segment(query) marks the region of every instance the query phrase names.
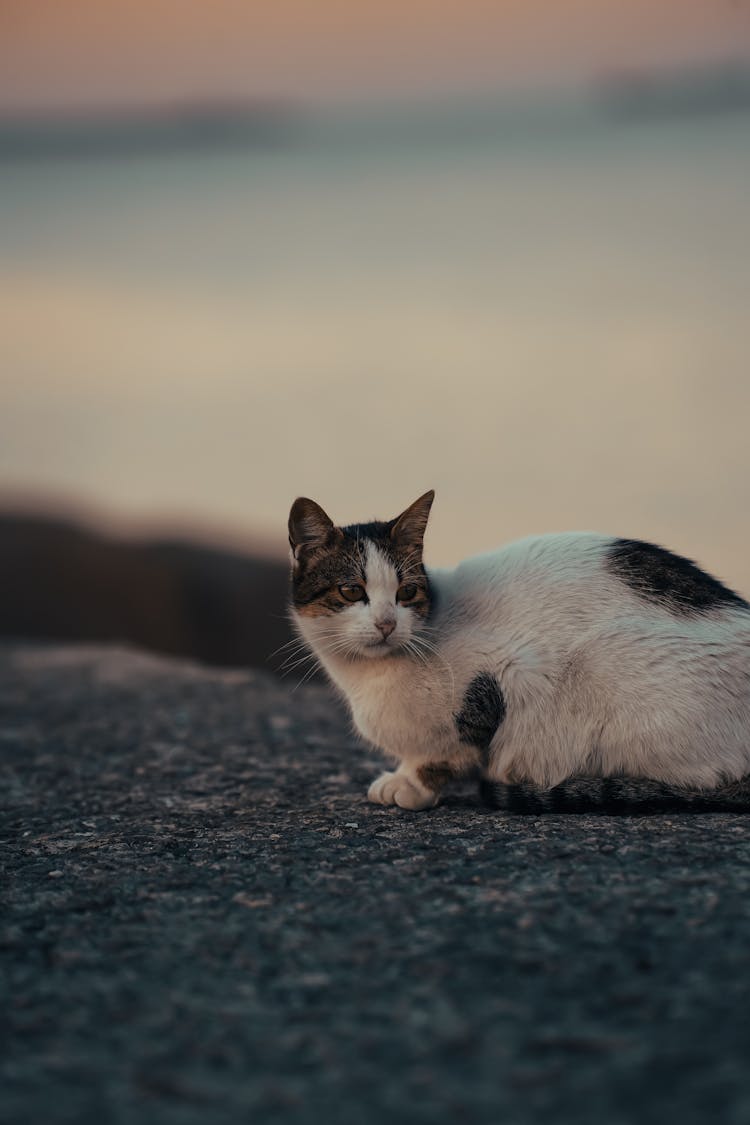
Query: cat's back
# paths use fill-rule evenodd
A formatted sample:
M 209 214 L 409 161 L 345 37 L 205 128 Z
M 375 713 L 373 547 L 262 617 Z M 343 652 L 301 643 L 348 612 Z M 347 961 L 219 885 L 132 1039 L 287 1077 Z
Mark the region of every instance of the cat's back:
M 536 580 L 546 580 L 557 583 L 575 581 L 585 572 L 591 576 L 601 569 L 601 561 L 612 538 L 600 533 L 583 531 L 579 532 L 555 532 L 529 536 L 465 559 L 458 566 L 455 572 L 462 584 L 483 586 L 501 583 L 525 583 L 532 574 Z
M 510 543 L 502 547 L 467 558 L 451 571 L 429 572 L 436 589 L 436 603 L 446 626 L 473 618 L 484 619 L 501 617 L 504 621 L 529 615 L 548 615 L 557 607 L 569 610 L 591 604 L 591 596 L 597 588 L 603 595 L 608 584 L 604 561 L 607 548 L 612 542 L 612 537 L 593 532 L 563 532 L 531 536 Z
M 747 631 L 750 627 L 750 606 L 745 600 L 689 560 L 650 543 L 593 532 L 564 532 L 532 536 L 466 559 L 453 570 L 435 575 L 436 599 L 441 624 L 449 633 L 468 627 L 502 627 L 504 631 L 542 630 L 549 642 L 555 636 L 565 642 L 615 619 L 641 617 L 681 626 L 687 632 L 700 623 Z

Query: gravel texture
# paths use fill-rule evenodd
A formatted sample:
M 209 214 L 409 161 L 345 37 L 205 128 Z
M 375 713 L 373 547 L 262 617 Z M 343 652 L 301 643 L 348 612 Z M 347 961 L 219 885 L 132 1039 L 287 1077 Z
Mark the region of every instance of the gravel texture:
M 471 787 L 454 793 L 435 811 L 415 814 L 366 804 L 365 789 L 381 763 L 351 735 L 346 716 L 324 686 L 292 688 L 261 673 L 218 673 L 120 650 L 15 646 L 0 651 L 0 744 L 3 777 L 1 950 L 5 988 L 0 1117 L 12 1123 L 290 1123 L 527 1123 L 716 1122 L 746 1125 L 750 1115 L 750 821 L 742 806 L 664 798 L 615 804 L 595 791 L 587 804 L 516 800 L 505 811 L 484 807 Z

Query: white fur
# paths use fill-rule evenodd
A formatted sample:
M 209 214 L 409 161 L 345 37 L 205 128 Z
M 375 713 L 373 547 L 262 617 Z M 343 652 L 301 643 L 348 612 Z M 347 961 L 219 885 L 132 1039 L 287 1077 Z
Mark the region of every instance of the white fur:
M 387 771 L 381 774 L 368 788 L 368 798 L 371 802 L 388 805 L 396 804 L 403 808 L 417 810 L 433 807 L 438 803 L 439 794 L 426 788 L 420 782 L 413 770 L 409 769 L 403 762 L 395 772 Z
M 415 771 L 425 763 L 452 762 L 458 770 L 474 765 L 471 749 L 459 741 L 454 719 L 469 683 L 478 672 L 492 672 L 501 686 L 508 712 L 492 740 L 487 778 L 506 782 L 527 780 L 548 788 L 575 774 L 649 777 L 670 784 L 708 789 L 750 773 L 750 612 L 727 605 L 706 615 L 681 615 L 644 601 L 604 566 L 610 537 L 585 532 L 532 537 L 462 563 L 455 570 L 429 571 L 437 605 L 427 624 L 394 601 L 398 581 L 390 563 L 371 546 L 367 570 L 368 605 L 358 603 L 331 618 L 298 619 L 299 628 L 347 699 L 360 734 L 401 763 L 395 775 L 385 774 L 370 787 L 370 799 L 417 809 L 435 804 L 434 794 L 421 784 Z M 367 650 L 377 639 L 376 619 L 386 612 L 395 614 L 396 629 L 386 642 Z M 349 655 L 322 642 L 321 635 L 333 628 L 350 646 Z

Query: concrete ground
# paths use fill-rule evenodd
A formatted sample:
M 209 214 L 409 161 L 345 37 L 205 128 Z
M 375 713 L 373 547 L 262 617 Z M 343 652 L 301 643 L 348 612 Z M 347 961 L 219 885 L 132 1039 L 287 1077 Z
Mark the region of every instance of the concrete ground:
M 363 794 L 381 762 L 351 735 L 346 717 L 323 686 L 292 688 L 261 673 L 222 674 L 118 650 L 16 646 L 0 651 L 0 747 L 3 799 L 0 940 L 4 984 L 0 1116 L 5 1122 L 85 1125 L 271 1123 L 282 1125 L 405 1123 L 689 1123 L 750 1122 L 750 821 L 742 801 L 693 803 L 671 798 L 614 803 L 596 790 L 588 802 L 516 800 L 509 811 L 485 808 L 471 789 L 454 793 L 435 811 L 417 814 L 367 805 Z

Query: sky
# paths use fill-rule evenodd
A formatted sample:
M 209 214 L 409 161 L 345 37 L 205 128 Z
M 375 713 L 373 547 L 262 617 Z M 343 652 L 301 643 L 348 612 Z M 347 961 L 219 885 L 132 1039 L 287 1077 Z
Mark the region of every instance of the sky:
M 0 110 L 6 113 L 162 103 L 206 99 L 279 99 L 313 104 L 457 94 L 469 95 L 507 88 L 591 82 L 611 73 L 750 57 L 750 0 L 367 0 L 97 0 L 0 0 Z
M 277 150 L 181 154 L 173 159 L 6 161 L 0 195 L 0 479 L 20 494 L 60 495 L 134 520 L 172 518 L 250 530 L 284 546 L 284 521 L 294 495 L 307 491 L 345 521 L 395 513 L 429 486 L 438 490 L 432 561 L 443 563 L 531 532 L 581 526 L 655 539 L 695 557 L 744 591 L 750 589 L 750 530 L 736 514 L 747 510 L 747 302 L 749 263 L 747 116 L 730 114 L 639 123 L 563 119 L 559 135 L 502 136 L 493 132 L 414 143 L 361 141 L 368 121 L 353 114 L 356 130 L 320 130 L 316 142 Z M 270 0 L 0 0 L 0 112 L 59 112 L 213 99 L 279 98 L 316 107 L 362 100 L 424 98 L 595 81 L 612 74 L 750 58 L 749 0 Z M 310 459 L 310 432 L 326 435 Z

